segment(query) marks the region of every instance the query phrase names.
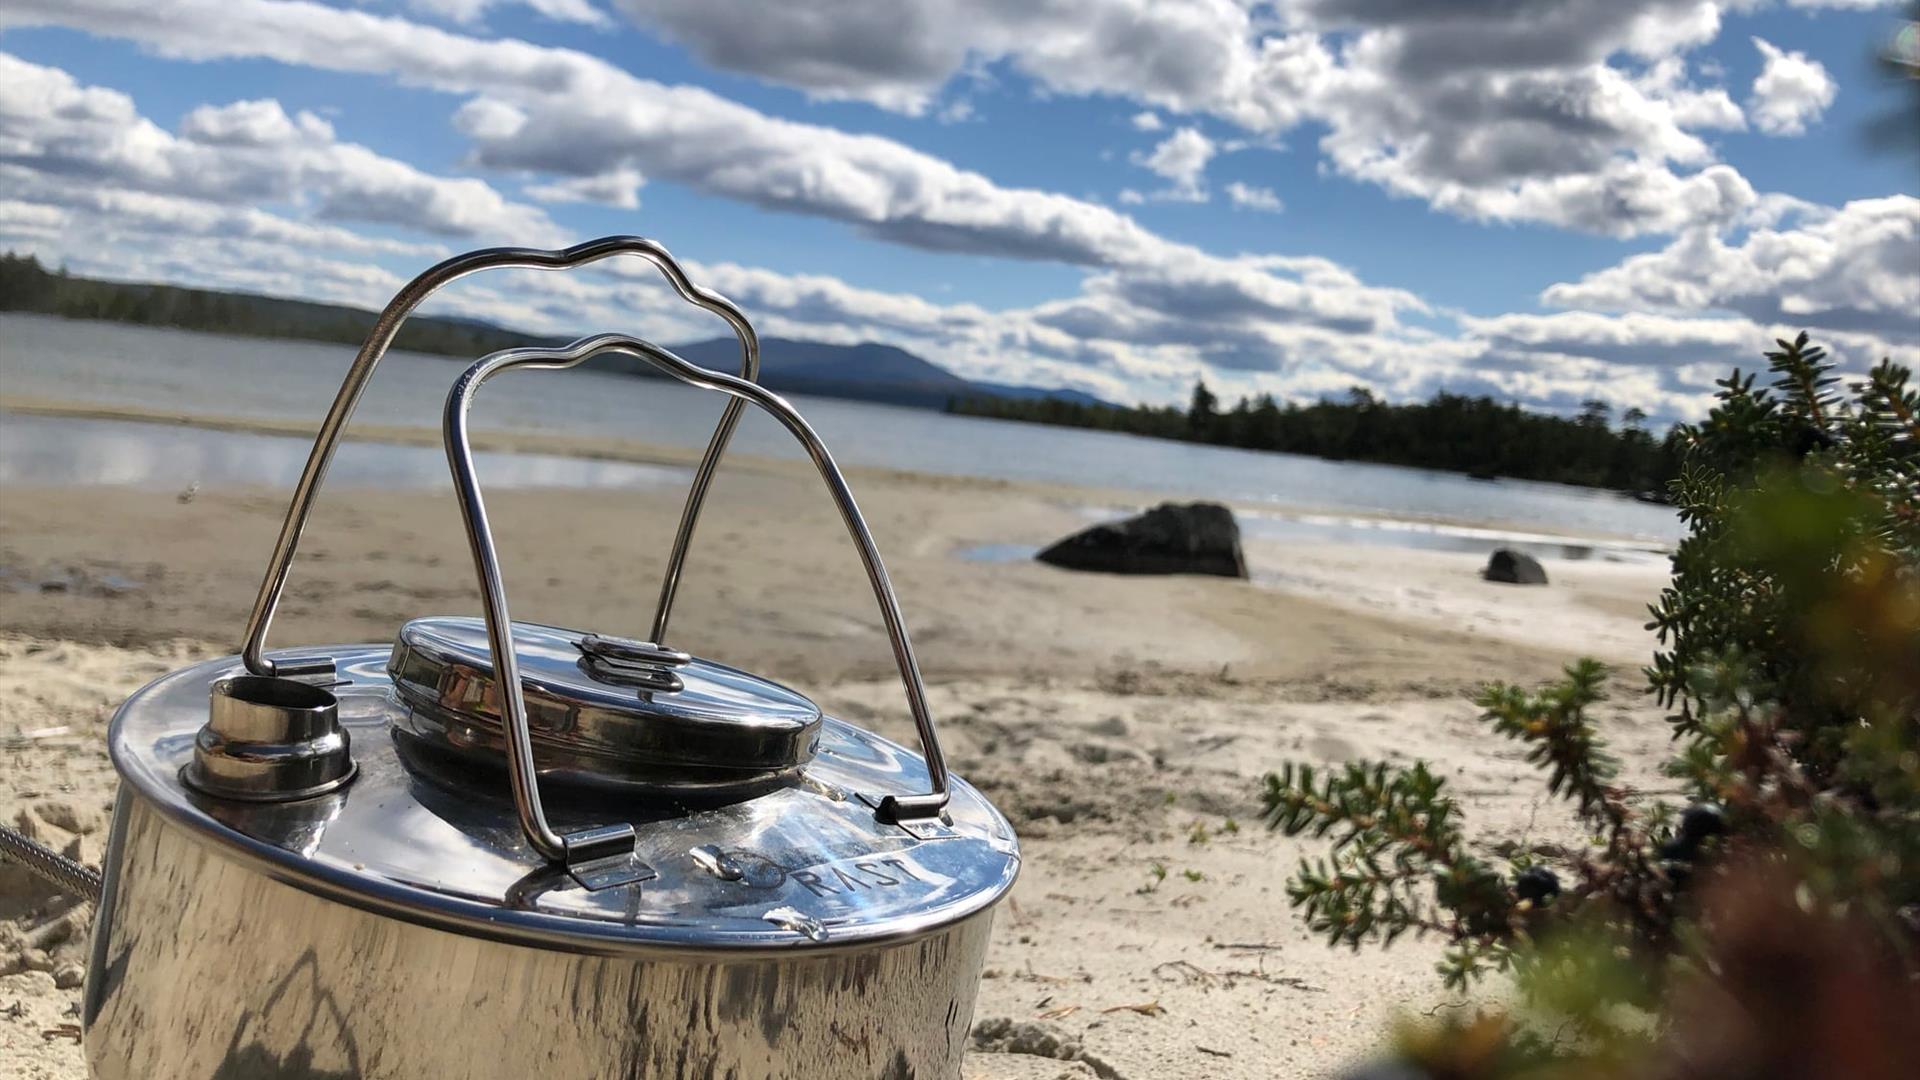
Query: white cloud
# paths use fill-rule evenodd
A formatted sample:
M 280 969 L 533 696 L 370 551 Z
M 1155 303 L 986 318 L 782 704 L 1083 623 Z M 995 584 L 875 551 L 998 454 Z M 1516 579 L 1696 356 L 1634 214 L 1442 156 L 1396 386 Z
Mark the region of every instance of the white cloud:
M 466 101 L 456 112 L 453 119 L 455 128 L 472 138 L 488 140 L 503 140 L 515 138 L 526 126 L 528 118 L 525 112 L 511 104 L 494 98 L 480 97 Z
M 1734 311 L 1758 322 L 1795 324 L 1818 330 L 1868 332 L 1920 343 L 1920 199 L 1902 195 L 1854 202 L 1788 229 L 1754 228 L 1737 245 L 1708 230 L 1691 230 L 1660 251 L 1634 256 L 1617 265 L 1547 289 L 1541 299 L 1557 306 L 1622 311 Z
M 617 6 L 641 26 L 682 44 L 709 65 L 800 88 L 818 98 L 859 100 L 913 114 L 924 112 L 944 85 L 970 67 L 1004 61 L 1058 93 L 1119 95 L 1179 113 L 1212 112 L 1259 131 L 1277 130 L 1297 121 L 1302 58 L 1292 44 L 1277 40 L 1256 42 L 1256 23 L 1243 6 L 1230 0 L 1095 0 L 953 5 L 911 0 L 877 4 L 861 0 L 817 0 L 811 3 L 765 4 L 750 0 L 618 0 Z
M 1784 51 L 1757 36 L 1751 39 L 1764 58 L 1763 69 L 1754 81 L 1748 107 L 1754 126 L 1767 135 L 1792 136 L 1803 134 L 1809 122 L 1817 121 L 1834 99 L 1838 87 L 1823 65 L 1798 51 Z
M 524 190 L 528 196 L 544 202 L 583 202 L 596 203 L 623 209 L 637 209 L 640 205 L 638 190 L 644 183 L 644 178 L 636 169 L 618 168 L 608 173 L 595 176 L 562 179 L 549 183 L 528 185 Z
M 1262 136 L 1317 118 L 1331 129 L 1321 146 L 1337 171 L 1472 219 L 1534 221 L 1623 236 L 1668 231 L 1737 214 L 1750 194 L 1745 181 L 1725 165 L 1712 177 L 1698 171 L 1715 161 L 1695 130 L 1738 128 L 1746 121 L 1723 86 L 1690 83 L 1682 55 L 1719 34 L 1723 10 L 1742 0 L 1533 0 L 1519 14 L 1511 0 L 1288 0 L 1267 11 L 1225 0 L 1123 0 L 955 6 L 907 2 L 874 7 L 855 0 L 764 8 L 747 0 L 620 0 L 621 11 L 713 65 L 800 88 L 816 96 L 860 100 L 917 113 L 953 78 L 979 65 L 1006 62 L 1054 93 L 1112 95 L 1183 115 L 1208 114 Z M 1133 118 L 1141 130 L 1160 131 L 1161 113 L 1149 110 Z M 1614 62 L 1622 57 L 1646 66 L 1639 75 Z M 1196 189 L 1176 187 L 1166 194 L 1192 199 Z
M 0 178 L 16 206 L 33 206 L 42 225 L 57 224 L 62 231 L 40 233 L 44 239 L 64 236 L 66 227 L 101 225 L 149 238 L 188 237 L 224 238 L 264 244 L 323 249 L 365 256 L 390 255 L 438 258 L 448 253 L 444 245 L 366 235 L 341 226 L 291 220 L 256 208 L 96 184 L 73 184 L 69 178 L 43 175 L 13 165 L 0 165 Z M 118 246 L 110 241 L 105 246 L 108 251 Z
M 1626 369 L 1642 368 L 1661 373 L 1673 390 L 1701 395 L 1690 403 L 1697 409 L 1712 388 L 1712 381 L 1736 366 L 1750 371 L 1762 363 L 1759 354 L 1777 338 L 1790 338 L 1801 328 L 1795 323 L 1764 323 L 1738 317 L 1696 318 L 1634 312 L 1614 315 L 1591 312 L 1564 312 L 1544 315 L 1511 314 L 1488 318 L 1464 318 L 1461 323 L 1468 336 L 1487 344 L 1489 361 L 1521 366 L 1577 362 Z M 1890 343 L 1873 335 L 1828 330 L 1820 335 L 1845 371 L 1859 373 L 1886 354 L 1910 364 L 1920 359 L 1920 348 Z
M 436 177 L 355 144 L 338 141 L 331 126 L 309 112 L 290 117 L 276 101 L 258 100 L 194 109 L 183 121 L 177 137 L 139 114 L 129 96 L 107 88 L 83 86 L 62 70 L 32 64 L 0 52 L 0 162 L 60 179 L 73 196 L 91 188 L 142 192 L 221 204 L 286 203 L 311 204 L 316 216 L 335 221 L 377 222 L 452 237 L 519 237 L 537 242 L 558 235 L 552 223 L 536 208 L 508 201 L 481 179 Z
M 181 136 L 194 142 L 223 146 L 264 147 L 311 141 L 326 143 L 334 140 L 334 130 L 328 122 L 311 112 L 301 111 L 296 118 L 290 118 L 278 102 L 270 99 L 237 101 L 225 106 L 202 105 L 191 111 L 183 120 L 180 127 Z
M 1237 207 L 1254 210 L 1277 213 L 1283 211 L 1283 202 L 1271 188 L 1249 185 L 1236 180 L 1227 184 L 1225 188 L 1231 204 Z
M 64 208 L 14 199 L 0 199 L 0 237 L 23 239 L 48 240 L 56 238 L 70 224 L 71 214 Z
M 1164 128 L 1164 123 L 1158 114 L 1149 110 L 1139 112 L 1133 115 L 1130 121 L 1131 125 L 1137 130 L 1145 132 L 1158 132 Z
M 1687 75 L 1687 60 L 1673 54 L 1656 61 L 1639 77 L 1633 80 L 1635 86 L 1651 100 L 1661 102 L 1670 108 L 1674 123 L 1684 129 L 1704 128 L 1709 129 L 1740 130 L 1746 127 L 1746 116 L 1723 86 L 1701 87 L 1692 84 Z M 1703 72 L 1713 65 L 1701 64 Z M 1723 71 L 1714 77 L 1725 76 Z
M 1712 38 L 1718 29 L 1718 6 L 1693 0 L 1636 0 L 1614 4 L 1540 4 L 1523 19 L 1498 0 L 1439 5 L 1381 0 L 1329 0 L 1314 9 L 1325 25 L 1346 25 L 1357 31 L 1319 107 L 1331 127 L 1320 146 L 1338 170 L 1473 220 L 1540 222 L 1619 236 L 1672 231 L 1691 224 L 1728 220 L 1751 204 L 1756 194 L 1734 168 L 1715 162 L 1712 147 L 1688 128 L 1734 123 L 1723 92 L 1690 86 L 1670 57 Z M 1655 61 L 1653 69 L 1635 78 L 1608 61 L 1620 53 Z
M 1731 124 L 1723 89 L 1690 85 L 1679 69 L 1653 78 L 1611 65 L 1617 56 L 1657 65 L 1714 37 L 1721 7 L 1711 0 L 1626 0 L 1610 5 L 1541 0 L 1528 18 L 1512 18 L 1510 0 L 1471 0 L 1443 5 L 1385 0 L 1301 0 L 1283 7 L 1284 33 L 1229 0 L 1171 4 L 1118 0 L 955 8 L 916 4 L 742 5 L 745 0 L 627 0 L 622 9 L 716 64 L 835 96 L 924 111 L 955 73 L 1000 57 L 1054 92 L 1119 95 L 1164 112 L 1211 115 L 1266 136 L 1313 117 L 1329 128 L 1320 148 L 1337 171 L 1472 219 L 1543 222 L 1626 237 L 1733 218 L 1754 200 L 1750 185 L 1689 128 Z M 136 0 L 16 0 L 0 21 L 58 23 L 143 41 L 165 52 L 192 57 L 261 56 L 336 70 L 367 71 L 511 106 L 533 121 L 511 135 L 475 128 L 482 163 L 592 177 L 622 166 L 769 207 L 834 217 L 903 243 L 1088 262 L 1088 246 L 1130 245 L 1128 220 L 1079 200 L 1008 190 L 894 141 L 769 117 L 701 90 L 641 80 L 587 54 L 508 40 L 484 41 L 394 19 L 294 2 L 183 0 L 161 17 Z
M 482 23 L 487 10 L 520 4 L 549 19 L 604 28 L 612 24 L 612 20 L 589 0 L 406 0 L 407 8 L 422 14 L 468 25 Z
M 1204 170 L 1217 151 L 1216 143 L 1195 128 L 1184 127 L 1177 130 L 1147 153 L 1132 155 L 1133 162 L 1170 181 L 1171 187 L 1162 193 L 1164 197 L 1180 201 L 1204 201 L 1207 197 L 1204 181 Z
M 1050 260 L 1160 279 L 1174 266 L 1208 294 L 1231 287 L 1250 299 L 1268 295 L 1274 273 L 1257 261 L 1217 257 L 1161 237 L 1109 207 L 1051 192 L 1006 186 L 895 141 L 771 117 L 701 89 L 641 80 L 586 54 L 513 41 L 482 41 L 395 19 L 299 3 L 268 3 L 261 0 L 182 0 L 161 19 L 133 0 L 43 0 L 32 17 L 79 23 L 95 32 L 128 35 L 165 51 L 193 56 L 261 56 L 328 69 L 376 72 L 474 96 L 456 113 L 456 122 L 474 141 L 474 160 L 489 167 L 571 179 L 608 176 L 623 169 L 768 207 L 843 221 L 881 239 L 931 249 Z M 1366 305 L 1390 327 L 1395 308 L 1414 301 L 1404 293 L 1345 281 L 1306 286 L 1327 293 L 1323 306 L 1342 307 L 1349 293 L 1392 301 Z M 1183 302 L 1179 289 L 1160 289 L 1153 294 L 1169 305 Z

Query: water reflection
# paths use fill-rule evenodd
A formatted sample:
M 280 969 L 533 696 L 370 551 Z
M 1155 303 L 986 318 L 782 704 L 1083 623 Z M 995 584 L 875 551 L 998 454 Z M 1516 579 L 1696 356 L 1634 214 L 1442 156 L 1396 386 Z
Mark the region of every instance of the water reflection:
M 1663 563 L 1668 553 L 1657 545 L 1626 540 L 1560 536 L 1494 527 L 1462 525 L 1409 519 L 1349 517 L 1333 515 L 1254 512 L 1242 510 L 1235 515 L 1244 538 L 1307 544 L 1364 545 L 1485 555 L 1497 547 L 1514 547 L 1540 557 L 1634 563 Z M 963 547 L 954 554 L 965 561 L 1005 563 L 1031 560 L 1039 548 L 1024 544 L 988 543 Z M 1113 521 L 1129 516 L 1133 511 L 1114 507 L 1086 506 L 1078 508 L 1081 516 L 1094 521 Z
M 1406 519 L 1301 514 L 1244 513 L 1237 516 L 1244 535 L 1250 538 L 1312 543 L 1356 544 L 1454 552 L 1485 553 L 1499 546 L 1517 547 L 1535 554 L 1574 560 L 1596 559 L 1620 562 L 1661 562 L 1668 552 L 1657 544 L 1633 541 L 1560 536 L 1489 526 L 1475 526 Z
M 191 487 L 293 487 L 312 447 L 309 439 L 153 423 L 0 413 L 0 485 L 64 486 L 107 485 L 178 491 Z M 642 489 L 685 485 L 690 471 L 677 467 L 577 458 L 551 454 L 480 452 L 475 455 L 482 481 L 490 488 L 563 487 Z M 446 457 L 438 447 L 349 442 L 342 445 L 329 470 L 327 483 L 344 487 L 399 489 L 446 487 L 450 482 Z

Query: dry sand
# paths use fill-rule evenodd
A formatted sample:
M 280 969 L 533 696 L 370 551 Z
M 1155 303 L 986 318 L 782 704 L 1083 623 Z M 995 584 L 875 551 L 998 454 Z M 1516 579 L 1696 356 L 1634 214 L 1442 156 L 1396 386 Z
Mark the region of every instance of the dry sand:
M 1479 581 L 1481 557 L 1380 547 L 1249 544 L 1257 584 L 1202 578 L 1122 578 L 955 557 L 973 544 L 1041 544 L 1082 525 L 1078 502 L 1113 502 L 1113 495 L 857 470 L 852 478 L 901 592 L 951 759 L 1010 815 L 1024 838 L 1025 871 L 999 917 L 976 1017 L 999 1048 L 969 1057 L 970 1080 L 1070 1077 L 1315 1077 L 1365 1053 L 1391 1016 L 1442 1005 L 1432 942 L 1348 954 L 1311 940 L 1285 902 L 1284 878 L 1316 846 L 1271 835 L 1257 820 L 1257 778 L 1282 761 L 1430 760 L 1449 777 L 1485 843 L 1571 840 L 1567 819 L 1512 748 L 1481 730 L 1467 696 L 1485 678 L 1544 679 L 1582 652 L 1621 665 L 1617 701 L 1600 708 L 1603 729 L 1643 777 L 1667 740 L 1658 712 L 1634 692 L 1651 640 L 1639 626 L 1665 575 L 1658 565 L 1546 560 L 1553 585 L 1531 590 Z M 110 488 L 58 490 L 0 489 L 0 817 L 97 861 L 114 782 L 102 741 L 110 709 L 133 688 L 192 657 L 233 651 L 286 499 L 281 492 L 200 492 L 190 499 Z M 911 734 L 876 610 L 817 480 L 788 463 L 738 460 L 721 473 L 674 625 L 675 644 L 785 680 L 837 714 L 904 740 Z M 273 645 L 387 639 L 407 617 L 478 610 L 456 509 L 447 493 L 336 491 L 324 495 L 272 639 Z M 490 495 L 517 615 L 563 625 L 644 636 L 679 492 L 526 491 Z M 14 867 L 0 874 L 0 1077 L 83 1077 L 72 1023 L 86 911 L 68 912 Z

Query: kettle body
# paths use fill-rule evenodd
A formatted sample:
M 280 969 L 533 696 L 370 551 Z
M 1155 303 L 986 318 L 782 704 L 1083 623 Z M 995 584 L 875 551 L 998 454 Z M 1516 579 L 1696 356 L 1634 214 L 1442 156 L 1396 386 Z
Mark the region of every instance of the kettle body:
M 454 1077 L 685 1078 L 957 1078 L 991 926 L 991 898 L 1010 883 L 1012 831 L 973 790 L 958 786 L 949 816 L 956 834 L 978 830 L 1003 857 L 968 870 L 983 852 L 959 834 L 924 840 L 877 823 L 870 832 L 845 800 L 865 770 L 911 767 L 911 752 L 831 720 L 807 779 L 744 804 L 708 806 L 643 835 L 637 851 L 655 877 L 591 893 L 526 849 L 505 796 L 464 791 L 403 763 L 393 744 L 394 697 L 383 681 L 384 646 L 332 649 L 353 685 L 337 688 L 360 768 L 352 784 L 302 801 L 221 804 L 180 783 L 208 685 L 240 667 L 233 658 L 171 675 L 132 700 L 114 723 L 114 757 L 123 777 L 109 840 L 83 1009 L 85 1055 L 100 1080 L 164 1077 L 240 1080 Z M 444 892 L 402 869 L 456 852 L 444 863 Z M 850 811 L 783 832 L 813 802 Z M 938 897 L 969 895 L 959 907 L 938 907 Z

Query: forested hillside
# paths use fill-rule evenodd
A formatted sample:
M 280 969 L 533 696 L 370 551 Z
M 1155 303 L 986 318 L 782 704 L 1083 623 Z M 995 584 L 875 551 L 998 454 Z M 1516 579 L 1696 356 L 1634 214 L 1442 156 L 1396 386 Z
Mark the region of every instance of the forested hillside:
M 1647 429 L 1644 415 L 1629 409 L 1614 426 L 1605 402 L 1590 401 L 1575 419 L 1531 412 L 1488 398 L 1442 393 L 1425 403 L 1396 405 L 1383 402 L 1365 388 L 1352 388 L 1345 400 L 1279 404 L 1270 396 L 1243 398 L 1226 410 L 1204 384 L 1199 384 L 1188 408 L 1094 405 L 1071 402 L 956 398 L 948 407 L 958 413 L 1090 428 L 1235 447 L 1448 470 L 1483 476 L 1502 476 L 1618 489 L 1638 493 L 1663 491 L 1675 469 L 1679 451 L 1671 433 L 1659 438 Z

